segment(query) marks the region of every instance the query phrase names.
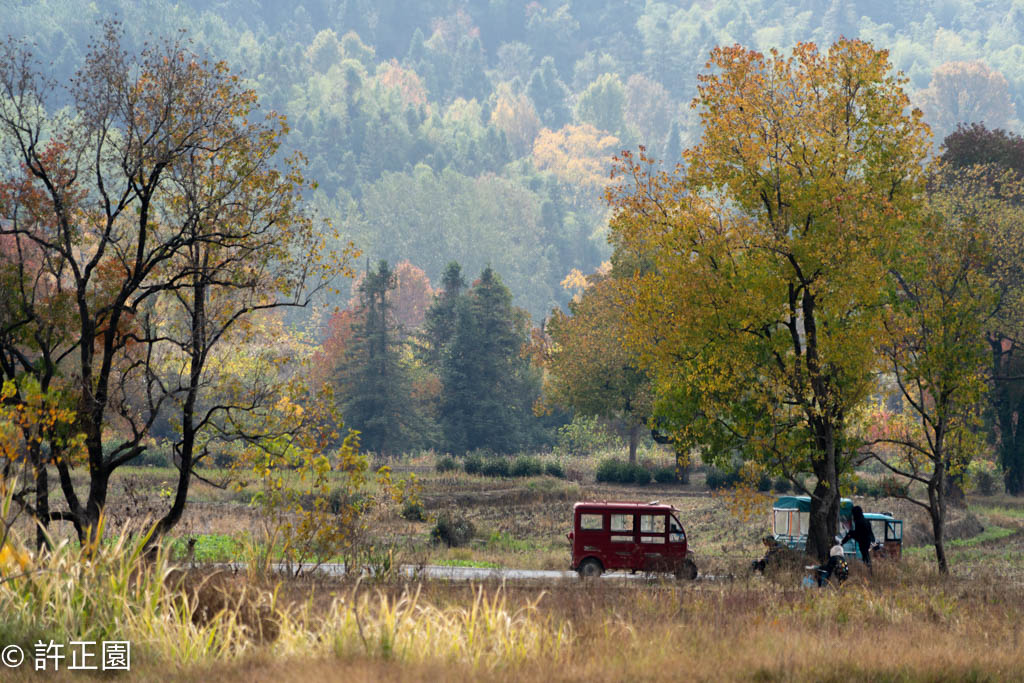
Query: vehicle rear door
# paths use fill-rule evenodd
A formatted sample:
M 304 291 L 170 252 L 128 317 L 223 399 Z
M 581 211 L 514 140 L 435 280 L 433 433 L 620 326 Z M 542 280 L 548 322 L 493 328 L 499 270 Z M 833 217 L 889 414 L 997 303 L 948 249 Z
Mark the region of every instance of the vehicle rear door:
M 649 571 L 666 571 L 671 569 L 671 559 L 669 555 L 667 512 L 653 512 L 639 514 L 639 550 L 642 568 Z
M 605 568 L 612 569 L 640 569 L 640 560 L 637 539 L 636 513 L 627 511 L 614 511 L 609 514 L 609 524 L 608 563 Z

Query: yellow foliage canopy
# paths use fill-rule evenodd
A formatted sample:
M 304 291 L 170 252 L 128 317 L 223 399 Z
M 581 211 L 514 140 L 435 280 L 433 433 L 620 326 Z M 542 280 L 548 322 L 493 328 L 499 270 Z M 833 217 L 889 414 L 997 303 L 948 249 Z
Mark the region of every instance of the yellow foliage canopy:
M 715 71 L 699 77 L 699 94 L 694 102 L 704 127 L 699 145 L 684 152 L 685 165 L 671 174 L 653 169 L 647 156 L 624 154 L 615 174 L 621 181 L 607 193 L 616 214 L 611 225 L 621 258 L 642 264 L 624 286 L 623 300 L 631 300 L 627 340 L 654 376 L 669 417 L 693 443 L 715 449 L 718 457 L 738 446 L 778 471 L 812 468 L 818 480 L 815 496 L 831 506 L 843 470 L 849 467 L 852 450 L 847 425 L 848 413 L 871 392 L 886 274 L 913 219 L 923 184 L 922 163 L 928 150 L 928 130 L 902 90 L 903 80 L 891 74 L 887 53 L 860 41 L 842 40 L 823 54 L 812 44 L 799 44 L 788 58 L 774 51 L 769 56 L 737 46 L 715 49 L 710 59 Z M 817 530 L 821 537 L 810 544 L 827 543 L 824 527 Z

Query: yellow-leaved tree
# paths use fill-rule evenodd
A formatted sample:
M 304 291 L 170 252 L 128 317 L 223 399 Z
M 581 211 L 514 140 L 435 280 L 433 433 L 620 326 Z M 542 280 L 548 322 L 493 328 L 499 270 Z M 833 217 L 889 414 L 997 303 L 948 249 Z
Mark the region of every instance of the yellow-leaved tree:
M 697 145 L 684 152 L 684 165 L 669 173 L 655 169 L 646 154 L 621 156 L 608 197 L 614 211 L 612 238 L 621 257 L 640 264 L 632 278 L 622 277 L 624 300 L 630 300 L 628 341 L 654 379 L 661 414 L 682 441 L 701 448 L 706 459 L 720 462 L 738 457 L 756 461 L 800 484 L 799 472 L 813 473 L 807 552 L 824 557 L 838 529 L 839 477 L 851 469 L 858 445 L 850 428 L 850 414 L 872 391 L 875 354 L 883 328 L 882 307 L 887 273 L 918 206 L 930 134 L 902 89 L 904 80 L 892 73 L 887 53 L 858 40 L 840 40 L 823 53 L 812 43 L 798 44 L 788 57 L 774 51 L 766 55 L 737 46 L 714 49 L 695 102 L 704 129 Z

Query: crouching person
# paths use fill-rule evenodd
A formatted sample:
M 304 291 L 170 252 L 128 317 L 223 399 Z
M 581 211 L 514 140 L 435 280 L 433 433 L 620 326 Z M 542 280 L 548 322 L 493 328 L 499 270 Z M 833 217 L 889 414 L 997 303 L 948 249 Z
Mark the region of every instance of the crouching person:
M 763 537 L 762 542 L 767 549 L 763 558 L 756 560 L 751 563 L 751 570 L 757 572 L 764 572 L 771 558 L 776 555 L 781 551 L 781 547 L 777 540 L 772 535 L 767 535 Z
M 837 544 L 830 549 L 830 557 L 826 563 L 816 568 L 817 579 L 817 583 L 819 587 L 823 586 L 834 578 L 837 586 L 843 583 L 849 577 L 849 567 L 845 559 L 843 547 Z

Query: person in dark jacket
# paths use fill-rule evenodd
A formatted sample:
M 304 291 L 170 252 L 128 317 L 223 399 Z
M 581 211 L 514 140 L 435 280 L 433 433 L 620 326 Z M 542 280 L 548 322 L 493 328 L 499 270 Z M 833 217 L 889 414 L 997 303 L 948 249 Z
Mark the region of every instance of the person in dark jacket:
M 843 538 L 839 545 L 845 544 L 852 537 L 856 542 L 863 560 L 870 570 L 871 566 L 870 549 L 875 540 L 872 528 L 869 522 L 865 519 L 863 511 L 859 505 L 852 508 L 852 526 L 850 530 Z

